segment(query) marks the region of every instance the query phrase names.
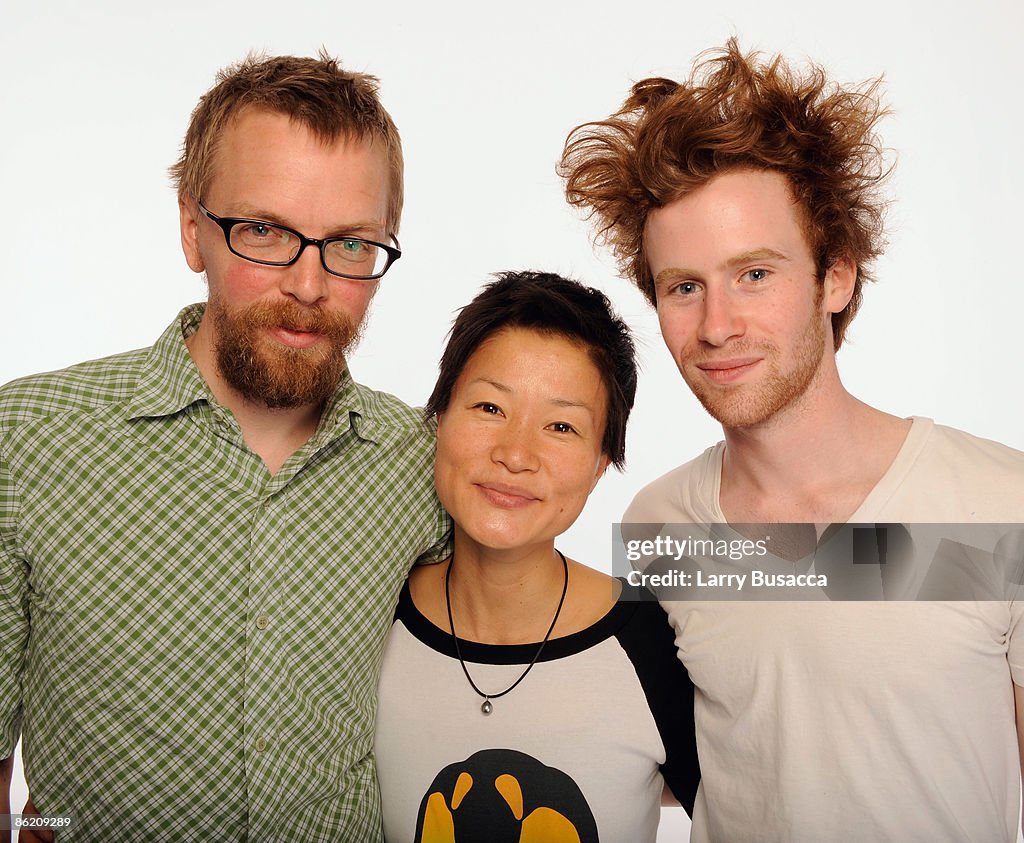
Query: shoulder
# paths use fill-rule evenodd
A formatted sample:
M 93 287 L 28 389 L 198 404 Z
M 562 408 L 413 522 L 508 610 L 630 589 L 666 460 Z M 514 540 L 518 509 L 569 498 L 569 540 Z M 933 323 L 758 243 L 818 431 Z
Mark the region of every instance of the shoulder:
M 59 416 L 70 413 L 93 410 L 130 399 L 137 384 L 141 365 L 150 349 L 140 349 L 81 363 L 57 371 L 33 375 L 18 379 L 0 387 L 0 434 L 27 422 Z
M 932 428 L 927 447 L 947 460 L 951 460 L 983 470 L 995 471 L 1006 470 L 1019 475 L 1024 473 L 1024 453 L 1004 444 L 977 436 L 951 427 L 935 424 Z
M 692 460 L 667 472 L 641 489 L 634 498 L 623 517 L 623 521 L 629 523 L 663 523 L 712 520 L 710 509 L 714 509 L 724 442 L 718 442 Z
M 436 432 L 436 425 L 433 419 L 425 417 L 422 408 L 414 408 L 392 394 L 374 389 L 353 381 L 353 385 L 364 421 L 373 427 L 388 431 L 392 433 L 416 437 L 425 437 L 432 442 Z
M 414 408 L 394 395 L 383 391 L 373 389 L 363 384 L 355 382 L 354 387 L 367 413 L 382 422 L 407 427 L 418 427 L 423 425 L 424 419 L 422 409 Z
M 940 481 L 952 487 L 958 486 L 975 489 L 979 492 L 986 489 L 1010 492 L 1024 496 L 1024 453 L 1001 443 L 990 440 L 950 427 L 934 424 L 929 431 L 918 461 L 918 472 L 923 480 Z
M 350 380 L 345 408 L 351 417 L 354 429 L 360 440 L 373 446 L 377 453 L 377 459 L 387 461 L 428 478 L 431 490 L 433 486 L 433 465 L 436 437 L 436 421 L 432 418 L 426 418 L 421 409 L 411 407 L 394 395 L 368 387 Z
M 915 418 L 914 441 L 908 439 L 906 459 L 899 455 L 892 471 L 896 480 L 887 491 L 885 515 L 896 520 L 945 522 L 955 521 L 1016 523 L 1024 509 L 1024 453 L 1003 444 L 982 438 L 960 430 L 936 424 L 927 419 Z
M 621 645 L 633 657 L 636 653 L 643 657 L 659 659 L 668 656 L 675 661 L 675 634 L 668 615 L 653 593 L 644 587 L 631 585 L 622 579 L 622 589 L 618 602 L 631 604 L 632 608 L 625 623 L 618 629 L 617 636 Z

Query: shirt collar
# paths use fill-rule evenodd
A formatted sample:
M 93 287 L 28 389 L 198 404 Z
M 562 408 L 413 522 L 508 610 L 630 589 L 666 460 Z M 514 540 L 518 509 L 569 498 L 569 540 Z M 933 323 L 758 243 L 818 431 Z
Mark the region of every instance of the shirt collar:
M 392 437 L 406 433 L 406 423 L 395 419 L 382 402 L 385 396 L 354 381 L 346 368 L 335 393 L 325 408 L 315 438 L 323 440 L 332 439 L 350 430 L 361 439 L 381 445 Z
M 144 361 L 135 393 L 127 408 L 129 419 L 172 415 L 199 401 L 212 401 L 212 394 L 197 368 L 185 344 L 185 339 L 197 330 L 206 305 L 199 303 L 184 308 L 151 348 Z
M 127 409 L 129 419 L 173 415 L 198 402 L 217 403 L 195 364 L 185 342 L 198 328 L 205 309 L 205 303 L 197 303 L 184 308 L 153 345 L 145 359 L 136 391 Z M 361 438 L 378 443 L 385 441 L 399 431 L 384 408 L 377 393 L 355 382 L 346 368 L 333 395 L 327 403 L 314 438 L 324 442 L 352 430 Z

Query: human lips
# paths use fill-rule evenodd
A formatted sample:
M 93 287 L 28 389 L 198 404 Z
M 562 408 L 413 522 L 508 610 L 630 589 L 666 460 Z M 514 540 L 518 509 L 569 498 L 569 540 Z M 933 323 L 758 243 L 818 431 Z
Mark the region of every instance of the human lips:
M 347 343 L 355 332 L 341 314 L 330 314 L 317 307 L 306 307 L 291 303 L 257 303 L 247 308 L 243 315 L 249 330 L 261 332 L 271 342 L 297 350 L 308 349 L 325 340 L 337 345 Z
M 319 332 L 281 326 L 275 326 L 269 329 L 270 335 L 281 344 L 293 348 L 300 349 L 309 348 L 318 342 L 323 335 Z
M 485 498 L 493 504 L 503 508 L 514 509 L 526 507 L 539 499 L 535 494 L 522 487 L 500 483 L 483 482 L 475 484 Z
M 759 357 L 742 357 L 717 360 L 707 360 L 697 363 L 696 367 L 701 371 L 711 380 L 719 384 L 729 383 L 741 378 L 749 372 L 763 359 Z

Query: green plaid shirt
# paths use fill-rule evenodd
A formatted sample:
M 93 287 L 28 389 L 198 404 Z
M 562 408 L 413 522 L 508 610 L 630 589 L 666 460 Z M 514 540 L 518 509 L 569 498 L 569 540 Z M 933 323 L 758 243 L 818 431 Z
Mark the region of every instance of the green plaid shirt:
M 433 562 L 443 554 L 447 523 L 432 486 L 433 434 L 417 413 L 391 396 L 361 387 L 345 376 L 313 436 L 273 477 L 245 443 L 231 412 L 215 402 L 183 342 L 198 327 L 202 305 L 188 307 L 153 347 L 13 382 L 0 390 L 0 757 L 11 754 L 21 727 L 26 775 L 35 804 L 44 815 L 74 814 L 78 828 L 59 840 L 120 841 L 227 840 L 368 842 L 381 839 L 379 799 L 372 754 L 376 688 L 382 651 L 401 584 L 417 556 Z

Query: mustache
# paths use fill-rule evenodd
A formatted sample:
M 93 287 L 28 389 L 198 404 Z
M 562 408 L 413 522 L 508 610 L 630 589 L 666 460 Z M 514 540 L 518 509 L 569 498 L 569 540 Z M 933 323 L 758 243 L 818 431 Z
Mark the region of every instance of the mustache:
M 705 347 L 703 343 L 698 347 L 693 348 L 690 354 L 686 356 L 686 362 L 697 364 L 747 356 L 757 356 L 761 354 L 768 355 L 778 351 L 778 347 L 773 343 L 765 341 L 740 340 L 712 350 Z
M 281 327 L 291 331 L 310 332 L 337 339 L 345 339 L 351 335 L 352 327 L 348 318 L 342 314 L 329 314 L 317 307 L 309 307 L 290 302 L 258 303 L 246 308 L 242 315 L 245 321 L 252 328 Z

